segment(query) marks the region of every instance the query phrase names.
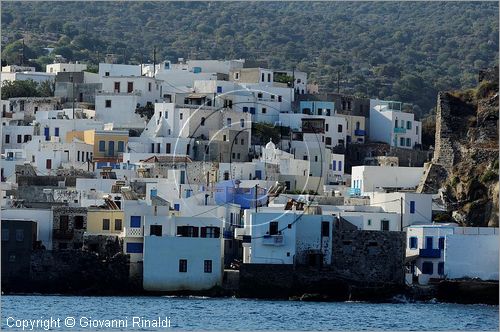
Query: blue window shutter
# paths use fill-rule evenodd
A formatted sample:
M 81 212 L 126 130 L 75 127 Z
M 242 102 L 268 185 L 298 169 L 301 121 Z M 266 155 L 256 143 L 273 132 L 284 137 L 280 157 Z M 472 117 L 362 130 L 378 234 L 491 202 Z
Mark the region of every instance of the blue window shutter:
M 342 171 L 342 161 L 339 161 L 338 164 L 338 170 L 341 171 Z
M 174 205 L 174 210 L 176 211 L 180 211 L 180 204 L 176 203 Z
M 151 197 L 153 197 L 157 196 L 157 189 L 151 189 L 150 194 Z
M 250 112 L 251 114 L 255 114 L 255 107 L 250 107 Z
M 336 164 L 336 160 L 333 160 L 332 165 L 332 170 L 335 171 L 336 171 L 336 167 L 337 169 Z
M 48 141 L 50 137 L 49 130 L 49 128 L 47 127 L 45 128 L 44 129 L 44 135 L 46 140 Z
M 410 213 L 413 214 L 415 213 L 415 201 L 410 201 Z
M 439 239 L 438 248 L 440 249 L 444 249 L 445 243 L 445 239 L 444 237 L 440 237 Z
M 58 137 L 59 137 L 59 129 L 57 126 L 55 129 L 55 136 Z
M 222 86 L 217 86 L 217 93 L 222 93 Z
M 433 263 L 431 262 L 423 262 L 422 267 L 422 272 L 423 274 L 432 275 L 433 273 Z
M 139 243 L 129 242 L 126 246 L 126 252 L 129 253 L 143 253 L 143 243 Z
M 141 216 L 131 216 L 130 219 L 130 227 L 141 227 Z

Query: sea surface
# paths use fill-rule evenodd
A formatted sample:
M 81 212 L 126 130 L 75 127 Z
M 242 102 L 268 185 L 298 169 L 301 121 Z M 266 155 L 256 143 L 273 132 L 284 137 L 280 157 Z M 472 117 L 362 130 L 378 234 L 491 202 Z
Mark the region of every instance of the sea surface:
M 357 302 L 343 302 L 339 303 L 321 302 L 274 301 L 230 298 L 180 297 L 96 297 L 19 295 L 19 296 L 1 296 L 1 308 L 2 330 L 22 330 L 19 326 L 26 324 L 25 330 L 42 330 L 46 328 L 55 331 L 139 330 L 143 331 L 166 330 L 349 330 L 461 330 L 471 331 L 484 330 L 499 331 L 499 306 L 481 305 L 466 305 L 428 302 L 422 303 L 395 303 L 380 304 Z M 116 328 L 108 328 L 105 324 L 110 324 L 114 320 Z M 154 321 L 164 326 L 155 329 Z

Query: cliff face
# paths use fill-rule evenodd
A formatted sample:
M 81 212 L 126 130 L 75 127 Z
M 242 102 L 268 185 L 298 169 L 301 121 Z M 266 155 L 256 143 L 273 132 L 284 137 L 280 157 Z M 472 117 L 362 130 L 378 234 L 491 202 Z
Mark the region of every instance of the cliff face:
M 439 93 L 436 117 L 436 138 L 434 156 L 432 162 L 426 165 L 426 172 L 419 188 L 420 192 L 440 193 L 442 202 L 455 221 L 465 226 L 498 226 L 499 193 L 498 172 L 499 165 L 498 136 L 499 103 L 498 90 L 498 68 L 479 73 L 480 83 L 476 89 L 451 93 L 447 92 Z

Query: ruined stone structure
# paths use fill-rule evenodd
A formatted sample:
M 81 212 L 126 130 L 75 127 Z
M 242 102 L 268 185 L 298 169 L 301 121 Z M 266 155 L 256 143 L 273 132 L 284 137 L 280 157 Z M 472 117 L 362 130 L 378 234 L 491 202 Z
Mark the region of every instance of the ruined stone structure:
M 83 236 L 87 226 L 87 208 L 83 207 L 75 207 L 61 206 L 59 207 L 52 207 L 53 217 L 53 236 L 52 240 L 53 250 L 81 249 L 83 246 Z

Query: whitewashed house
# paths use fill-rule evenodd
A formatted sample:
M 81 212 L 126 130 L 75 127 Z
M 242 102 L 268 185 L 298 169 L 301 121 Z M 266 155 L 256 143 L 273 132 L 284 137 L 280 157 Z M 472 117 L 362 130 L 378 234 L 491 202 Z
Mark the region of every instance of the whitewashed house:
M 369 136 L 371 141 L 383 142 L 395 147 L 410 149 L 420 146 L 422 142 L 422 125 L 420 121 L 416 121 L 414 113 L 403 112 L 401 102 L 376 100 L 370 99 L 370 125 Z
M 195 291 L 208 290 L 216 286 L 222 286 L 223 266 L 223 240 L 221 234 L 222 223 L 220 219 L 214 218 L 192 217 L 147 217 L 145 221 L 144 242 L 143 286 L 146 291 Z

